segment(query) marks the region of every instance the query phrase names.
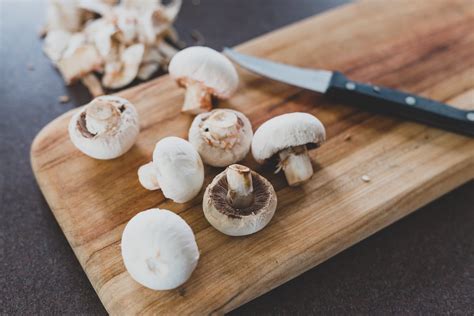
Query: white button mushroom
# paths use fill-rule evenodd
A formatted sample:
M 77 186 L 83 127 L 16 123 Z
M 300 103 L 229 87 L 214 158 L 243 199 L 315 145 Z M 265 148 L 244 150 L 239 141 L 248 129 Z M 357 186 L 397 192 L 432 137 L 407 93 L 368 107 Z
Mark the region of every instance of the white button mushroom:
M 139 180 L 143 187 L 150 190 L 161 189 L 164 196 L 178 203 L 184 203 L 189 201 L 195 197 L 200 191 L 204 181 L 204 169 L 202 161 L 198 153 L 190 143 L 183 139 L 176 137 L 165 137 L 156 144 L 153 154 L 153 161 L 139 168 L 138 173 Z
M 236 70 L 230 61 L 222 54 L 208 47 L 194 46 L 182 50 L 175 55 L 172 59 L 169 66 L 169 73 L 180 85 L 186 88 L 185 101 L 181 111 L 196 114 L 203 112 L 208 111 L 212 108 L 211 95 L 224 99 L 230 98 L 237 88 L 239 79 Z
M 93 158 L 100 159 L 112 159 L 120 156 L 129 150 L 135 142 L 139 132 L 139 128 L 138 115 L 134 106 L 126 99 L 114 96 L 101 96 L 94 99 L 81 110 L 76 113 L 71 119 L 68 127 L 70 139 L 77 148 L 85 154 Z
M 247 117 L 240 112 L 227 109 L 217 109 L 210 112 L 203 113 L 195 117 L 189 131 L 189 140 L 197 150 L 206 164 L 217 167 L 224 167 L 244 159 L 250 149 L 253 134 L 251 124 Z
M 203 209 L 205 217 L 212 226 L 224 234 L 232 236 L 240 236 L 252 234 L 264 228 L 269 222 L 273 216 L 277 205 L 277 198 L 273 187 L 270 182 L 256 172 L 252 171 L 247 167 L 235 164 L 230 166 L 224 171 L 215 177 L 211 184 L 206 189 L 203 200 Z
M 307 146 L 312 145 L 318 147 L 325 139 L 325 129 L 322 123 L 315 117 L 307 113 L 302 113 L 297 112 L 280 115 L 267 121 L 259 127 L 255 133 L 252 143 L 252 154 L 256 161 L 261 164 L 272 157 L 277 154 L 279 162 L 277 172 L 282 168 L 290 186 L 296 186 L 311 178 L 313 170 L 307 150 Z
M 133 279 L 142 285 L 154 290 L 167 290 L 176 288 L 187 281 L 196 267 L 199 257 L 199 252 L 192 229 L 180 216 L 168 210 L 154 208 L 138 213 L 128 222 L 122 234 L 121 247 L 123 261 L 126 268 Z

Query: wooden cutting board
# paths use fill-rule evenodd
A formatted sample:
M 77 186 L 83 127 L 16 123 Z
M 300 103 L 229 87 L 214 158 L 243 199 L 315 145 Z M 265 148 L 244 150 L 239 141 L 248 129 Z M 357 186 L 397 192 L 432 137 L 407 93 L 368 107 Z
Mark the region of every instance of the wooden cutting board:
M 348 104 L 339 104 L 324 96 L 257 77 L 242 70 L 239 94 L 218 106 L 240 110 L 249 117 L 255 129 L 266 120 L 279 114 L 296 111 L 310 112 L 321 119 L 328 131 L 328 143 L 311 153 L 315 171 L 312 180 L 302 187 L 288 188 L 282 174 L 273 175 L 271 167 L 258 167 L 250 156 L 243 163 L 255 169 L 269 179 L 277 191 L 279 206 L 269 226 L 255 235 L 238 238 L 226 236 L 213 229 L 204 218 L 201 207 L 202 194 L 189 203 L 177 204 L 165 199 L 161 193 L 147 191 L 139 185 L 136 173 L 138 167 L 150 160 L 154 144 L 163 137 L 173 135 L 186 138 L 192 118 L 179 113 L 184 94 L 167 75 L 119 93 L 137 105 L 141 120 L 141 133 L 135 146 L 124 156 L 111 161 L 98 161 L 87 157 L 74 148 L 67 136 L 67 123 L 74 111 L 68 112 L 47 125 L 35 139 L 31 151 L 32 166 L 38 182 L 58 222 L 102 302 L 111 314 L 159 313 L 164 314 L 220 314 L 231 310 L 300 274 L 474 177 L 474 139 L 421 125 L 361 111 Z M 238 46 L 239 51 L 299 66 L 341 70 L 355 80 L 369 81 L 419 94 L 466 108 L 474 108 L 474 6 L 472 1 L 435 0 L 425 1 L 398 0 L 394 1 L 366 1 L 346 6 L 305 20 Z M 169 209 L 179 214 L 190 224 L 197 238 L 202 258 L 190 280 L 179 289 L 161 292 L 149 290 L 134 282 L 124 268 L 120 252 L 120 239 L 125 223 L 138 212 L 153 207 Z M 206 185 L 221 169 L 206 168 Z M 362 182 L 361 175 L 369 175 L 371 182 Z

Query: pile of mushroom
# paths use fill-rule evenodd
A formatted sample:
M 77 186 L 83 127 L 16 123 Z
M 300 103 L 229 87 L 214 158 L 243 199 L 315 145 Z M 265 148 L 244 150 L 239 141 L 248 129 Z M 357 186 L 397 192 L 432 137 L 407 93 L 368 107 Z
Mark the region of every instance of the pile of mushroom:
M 313 174 L 313 168 L 308 153 L 308 147 L 319 147 L 325 140 L 325 129 L 322 123 L 313 115 L 306 113 L 295 112 L 277 116 L 267 121 L 260 126 L 255 133 L 252 143 L 252 153 L 255 160 L 261 164 L 277 155 L 278 164 L 277 173 L 283 168 L 289 186 L 296 186 L 310 179 Z
M 138 115 L 134 106 L 127 100 L 123 98 L 114 96 L 101 96 L 96 98 L 73 115 L 70 120 L 68 128 L 70 138 L 73 144 L 81 151 L 85 154 L 93 158 L 100 159 L 112 159 L 120 156 L 129 150 L 135 142 L 139 133 L 139 126 Z
M 154 190 L 161 189 L 164 196 L 178 203 L 184 203 L 189 201 L 195 197 L 200 191 L 204 181 L 204 169 L 201 158 L 198 153 L 190 143 L 183 139 L 176 137 L 167 137 L 160 140 L 156 145 L 153 154 L 153 161 L 141 166 L 138 171 L 139 180 L 143 187 L 149 190 Z
M 231 97 L 238 87 L 239 80 L 237 72 L 232 63 L 222 54 L 208 47 L 194 46 L 182 50 L 175 55 L 172 59 L 169 66 L 169 74 L 176 80 L 178 84 L 186 89 L 185 100 L 181 111 L 191 114 L 196 114 L 208 111 L 212 109 L 212 96 L 221 99 L 227 99 Z
M 127 224 L 122 235 L 121 248 L 124 265 L 133 279 L 144 286 L 154 290 L 167 290 L 176 288 L 188 280 L 197 265 L 199 257 L 199 252 L 192 229 L 182 218 L 169 210 L 149 209 L 134 216 Z
M 277 201 L 276 194 L 273 187 L 270 182 L 256 172 L 252 171 L 246 166 L 234 164 L 227 167 L 225 171 L 216 176 L 206 189 L 203 200 L 203 210 L 206 218 L 213 227 L 225 234 L 232 236 L 242 236 L 252 234 L 264 228 L 269 222 L 273 216 L 277 205 Z
M 234 110 L 226 109 L 217 109 L 210 112 L 202 113 L 195 117 L 190 128 L 188 137 L 190 142 L 197 150 L 206 164 L 216 167 L 224 167 L 244 159 L 250 149 L 253 133 L 251 124 L 247 117 L 242 113 Z
M 50 0 L 48 4 L 47 23 L 44 31 L 46 35 L 42 49 L 57 67 L 68 85 L 78 80 L 82 81 L 89 89 L 93 96 L 104 94 L 102 87 L 116 89 L 128 85 L 137 77 L 143 80 L 147 79 L 160 68 L 165 68 L 177 50 L 167 42 L 177 42 L 177 36 L 172 26 L 181 6 L 181 0 L 173 0 L 167 5 L 163 5 L 161 0 L 138 1 L 134 0 L 122 0 L 119 4 L 118 0 Z M 97 73 L 102 75 L 101 83 L 96 76 Z

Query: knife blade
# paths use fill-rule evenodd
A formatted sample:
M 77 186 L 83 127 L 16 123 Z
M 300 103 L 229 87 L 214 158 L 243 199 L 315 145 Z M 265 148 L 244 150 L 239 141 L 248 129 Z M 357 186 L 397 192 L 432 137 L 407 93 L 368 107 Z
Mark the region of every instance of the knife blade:
M 281 63 L 266 60 L 242 54 L 225 47 L 224 54 L 244 68 L 262 76 L 264 76 L 274 80 L 321 93 L 325 93 L 327 90 L 333 74 L 331 71 L 321 70 L 315 70 L 286 65 Z
M 381 113 L 391 114 L 403 117 L 419 122 L 474 137 L 474 110 L 462 110 L 440 102 L 397 90 L 370 84 L 358 82 L 349 79 L 340 72 L 334 71 L 301 68 L 243 54 L 225 47 L 223 53 L 242 67 L 254 73 L 271 79 L 316 92 L 326 93 L 345 102 L 353 104 L 365 109 Z

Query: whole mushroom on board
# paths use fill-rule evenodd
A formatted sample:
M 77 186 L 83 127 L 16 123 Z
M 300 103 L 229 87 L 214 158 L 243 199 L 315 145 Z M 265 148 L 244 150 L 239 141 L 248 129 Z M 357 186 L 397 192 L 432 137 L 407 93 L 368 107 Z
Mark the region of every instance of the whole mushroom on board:
M 144 165 L 139 168 L 138 173 L 139 180 L 143 187 L 150 190 L 154 190 L 161 189 L 164 196 L 178 203 L 184 203 L 194 198 L 200 191 L 204 181 L 204 169 L 202 161 L 198 153 L 190 143 L 183 139 L 176 137 L 167 137 L 160 140 L 156 145 L 153 154 L 153 161 Z
M 256 161 L 261 164 L 276 155 L 278 156 L 278 167 L 277 172 L 283 169 L 289 186 L 296 186 L 311 178 L 313 170 L 308 151 L 307 145 L 318 147 L 325 141 L 325 129 L 322 123 L 313 115 L 306 113 L 295 112 L 281 115 L 273 118 L 262 124 L 255 132 L 252 143 L 252 154 Z
M 206 189 L 203 200 L 203 209 L 205 217 L 212 226 L 224 234 L 232 236 L 242 236 L 252 234 L 264 228 L 269 222 L 273 216 L 277 205 L 277 198 L 273 187 L 270 182 L 257 173 L 242 165 L 235 164 L 230 166 L 223 172 L 216 176 Z
M 251 124 L 247 117 L 240 112 L 228 109 L 217 109 L 210 112 L 202 113 L 195 117 L 189 131 L 189 140 L 194 146 L 199 153 L 206 164 L 217 167 L 224 167 L 237 162 L 245 158 L 250 149 L 253 133 Z
M 168 290 L 176 288 L 187 281 L 197 265 L 199 258 L 199 252 L 192 229 L 180 216 L 168 210 L 154 208 L 138 213 L 128 222 L 122 234 L 121 247 L 122 256 L 125 267 L 133 279 L 144 286 L 154 290 Z
M 70 138 L 73 144 L 81 151 L 85 154 L 93 158 L 100 159 L 112 159 L 120 156 L 126 152 L 132 147 L 136 140 L 139 132 L 139 124 L 138 115 L 133 104 L 123 98 L 115 96 L 101 96 L 96 98 L 72 116 L 69 123 L 68 129 Z
M 176 80 L 178 84 L 186 89 L 185 100 L 181 111 L 192 114 L 196 114 L 211 110 L 212 106 L 211 96 L 223 99 L 230 98 L 237 88 L 239 81 L 238 75 L 236 70 L 232 63 L 222 54 L 208 47 L 194 46 L 182 50 L 175 55 L 172 59 L 169 66 L 169 72 L 172 78 Z

